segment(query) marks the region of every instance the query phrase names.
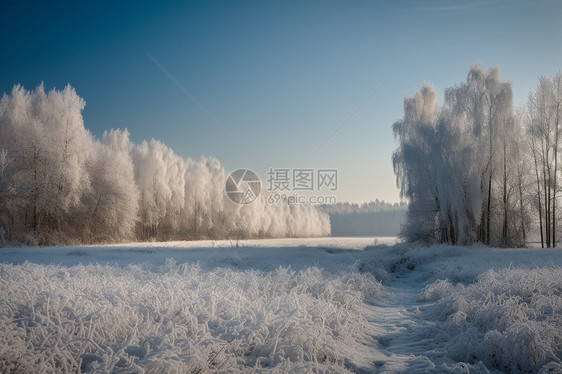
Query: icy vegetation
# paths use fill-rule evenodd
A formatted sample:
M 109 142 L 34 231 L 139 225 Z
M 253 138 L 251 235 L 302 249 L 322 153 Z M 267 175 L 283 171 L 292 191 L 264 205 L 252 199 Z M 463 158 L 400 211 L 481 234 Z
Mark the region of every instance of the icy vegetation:
M 386 250 L 398 257 L 391 261 L 391 257 L 381 256 L 385 269 L 401 278 L 386 282 L 402 291 L 404 286 L 414 283 L 418 284 L 411 300 L 414 306 L 409 310 L 417 316 L 416 327 L 409 331 L 409 346 L 410 352 L 421 357 L 430 357 L 436 371 L 469 372 L 483 372 L 496 371 L 509 373 L 562 372 L 562 267 L 562 253 L 558 250 L 516 249 L 492 249 L 484 247 L 461 248 L 448 246 L 422 247 L 402 244 Z
M 267 198 L 263 192 L 254 203 L 242 206 L 231 202 L 223 191 L 227 174 L 217 159 L 204 157 L 199 160 L 183 159 L 167 146 L 156 140 L 133 145 L 126 130 L 112 130 L 104 133 L 102 139 L 94 139 L 84 125 L 82 113 L 86 102 L 70 86 L 46 93 L 42 84 L 31 92 L 17 84 L 9 95 L 4 95 L 0 102 L 0 246 L 5 242 L 22 242 L 30 244 L 55 244 L 109 242 L 132 240 L 176 240 L 181 239 L 326 236 L 330 234 L 329 216 L 308 205 L 266 204 Z
M 430 310 L 438 322 L 435 330 L 436 336 L 447 340 L 446 354 L 454 360 L 473 364 L 481 361 L 488 367 L 507 372 L 536 372 L 538 368 L 545 372 L 562 372 L 562 268 L 528 270 L 514 269 L 490 270 L 479 276 L 476 283 L 465 286 L 461 284 L 454 285 L 444 279 L 426 286 L 421 295 L 422 300 L 438 301 Z
M 351 365 L 362 365 L 354 356 L 366 350 L 364 343 L 370 340 L 370 329 L 363 300 L 379 297 L 380 285 L 371 275 L 347 272 L 331 276 L 314 267 L 298 272 L 283 267 L 269 273 L 257 271 L 236 271 L 225 267 L 205 272 L 199 266 L 168 262 L 165 266 L 152 270 L 139 266 L 121 268 L 96 265 L 65 267 L 30 264 L 0 266 L 0 300 L 0 335 L 4 337 L 0 349 L 0 371 L 38 372 L 117 371 L 142 367 L 149 372 L 186 373 L 241 370 L 245 368 L 269 369 L 282 373 L 290 369 L 344 371 Z
M 0 371 L 37 372 L 183 372 L 192 373 L 235 372 L 291 372 L 476 373 L 554 373 L 562 371 L 562 252 L 558 249 L 496 249 L 487 247 L 423 246 L 409 244 L 373 245 L 373 238 L 327 239 L 275 240 L 142 243 L 138 245 L 43 248 L 8 248 L 0 250 Z

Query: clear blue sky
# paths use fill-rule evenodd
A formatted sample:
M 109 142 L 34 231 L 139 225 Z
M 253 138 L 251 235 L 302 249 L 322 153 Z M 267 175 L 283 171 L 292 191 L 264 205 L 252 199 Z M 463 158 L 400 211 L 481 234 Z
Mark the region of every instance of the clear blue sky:
M 206 1 L 197 2 L 87 1 L 30 3 L 25 1 L 1 0 L 0 5 L 0 91 L 8 93 L 16 82 L 31 90 L 44 80 L 45 89 L 62 88 L 69 82 L 87 102 L 84 117 L 86 127 L 99 138 L 105 129 L 128 128 L 135 143 L 153 138 L 161 140 L 183 157 L 215 156 L 228 170 L 249 167 L 265 178 L 268 168 L 338 168 L 339 176 L 338 200 L 360 202 L 376 199 L 399 201 L 391 164 L 391 153 L 396 146 L 390 125 L 402 116 L 403 98 L 429 80 L 442 95 L 443 89 L 465 79 L 470 64 L 479 60 L 486 68 L 499 64 L 504 80 L 513 82 L 515 103 L 523 103 L 541 75 L 553 76 L 562 66 L 562 1 L 405 1 L 383 4 L 373 1 Z M 248 155 L 156 65 L 151 55 L 207 109 L 252 155 Z M 374 92 L 374 97 L 311 158 L 312 153 Z

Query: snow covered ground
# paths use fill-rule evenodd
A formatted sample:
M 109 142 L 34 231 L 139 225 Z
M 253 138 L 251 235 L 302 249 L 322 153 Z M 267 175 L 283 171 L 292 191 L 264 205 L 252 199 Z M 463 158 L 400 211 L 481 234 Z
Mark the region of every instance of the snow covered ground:
M 370 372 L 393 373 L 428 372 L 562 372 L 562 254 L 561 250 L 464 248 L 444 246 L 425 247 L 396 243 L 394 238 L 323 238 L 239 241 L 211 241 L 44 248 L 0 248 L 0 372 L 151 372 L 203 373 L 226 372 Z

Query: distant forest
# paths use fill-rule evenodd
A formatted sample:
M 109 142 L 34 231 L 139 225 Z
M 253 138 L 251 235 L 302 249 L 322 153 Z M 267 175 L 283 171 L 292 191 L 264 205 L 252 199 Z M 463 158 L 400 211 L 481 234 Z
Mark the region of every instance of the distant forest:
M 401 224 L 404 222 L 407 205 L 405 202 L 392 204 L 378 200 L 360 204 L 347 202 L 328 205 L 322 205 L 321 209 L 329 215 L 330 219 L 332 236 L 397 236 L 400 232 Z

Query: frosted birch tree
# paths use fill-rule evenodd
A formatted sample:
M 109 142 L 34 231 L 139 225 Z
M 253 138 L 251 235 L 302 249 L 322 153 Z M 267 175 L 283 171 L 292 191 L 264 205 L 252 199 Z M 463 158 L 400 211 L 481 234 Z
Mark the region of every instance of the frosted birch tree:
M 513 114 L 511 84 L 500 81 L 500 70 L 496 66 L 486 72 L 476 63 L 470 69 L 465 83 L 461 83 L 446 90 L 443 107 L 438 107 L 436 90 L 426 83 L 413 97 L 404 99 L 404 118 L 393 125 L 393 130 L 399 145 L 393 156 L 393 164 L 402 197 L 407 198 L 409 203 L 403 234 L 409 240 L 463 244 L 479 241 L 491 245 L 525 245 L 525 231 L 518 217 L 526 217 L 527 211 L 522 208 L 524 196 L 519 187 L 523 188 L 523 177 L 521 171 L 519 146 L 523 140 L 520 125 Z
M 562 74 L 558 73 L 553 78 L 541 77 L 535 91 L 530 94 L 528 99 L 527 132 L 531 143 L 535 177 L 536 181 L 536 204 L 538 211 L 542 247 L 555 247 L 558 240 L 557 228 L 558 224 L 557 211 L 559 192 L 559 172 L 560 164 L 559 159 L 560 155 L 562 103 Z

